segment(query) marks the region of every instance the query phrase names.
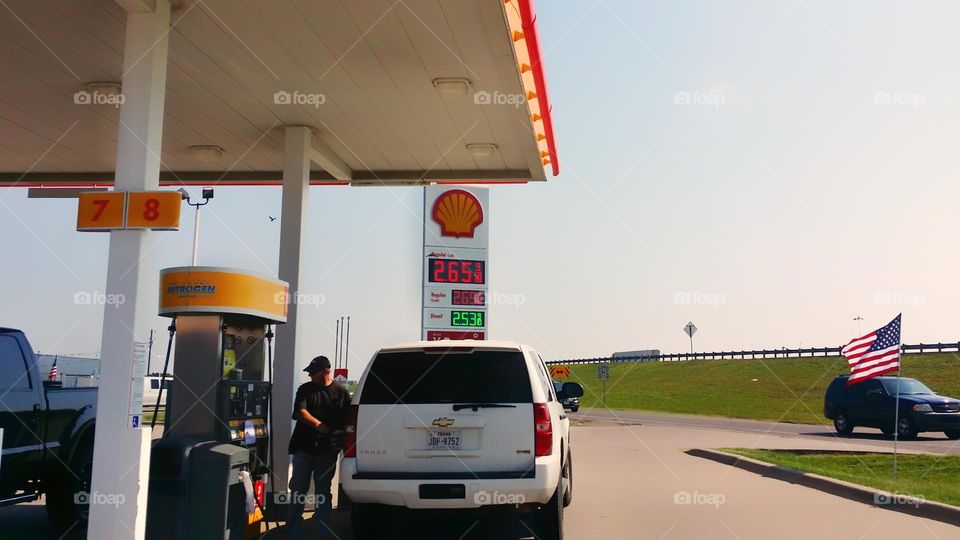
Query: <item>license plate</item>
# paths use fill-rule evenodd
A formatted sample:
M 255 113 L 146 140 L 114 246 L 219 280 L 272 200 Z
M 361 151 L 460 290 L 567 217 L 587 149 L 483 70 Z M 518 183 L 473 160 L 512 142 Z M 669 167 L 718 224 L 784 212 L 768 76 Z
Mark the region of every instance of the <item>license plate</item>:
M 427 435 L 427 449 L 462 449 L 462 430 L 445 430 L 443 431 L 430 431 Z

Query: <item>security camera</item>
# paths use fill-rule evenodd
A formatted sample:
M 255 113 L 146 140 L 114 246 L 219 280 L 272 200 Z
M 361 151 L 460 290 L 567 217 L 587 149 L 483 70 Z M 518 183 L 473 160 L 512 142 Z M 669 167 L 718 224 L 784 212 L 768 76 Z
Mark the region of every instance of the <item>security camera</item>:
M 186 200 L 189 201 L 190 197 L 189 193 L 183 188 L 180 188 L 178 191 L 181 195 L 182 200 Z
M 212 188 L 203 188 L 202 191 L 202 195 L 204 199 L 208 200 L 214 198 L 214 189 Z

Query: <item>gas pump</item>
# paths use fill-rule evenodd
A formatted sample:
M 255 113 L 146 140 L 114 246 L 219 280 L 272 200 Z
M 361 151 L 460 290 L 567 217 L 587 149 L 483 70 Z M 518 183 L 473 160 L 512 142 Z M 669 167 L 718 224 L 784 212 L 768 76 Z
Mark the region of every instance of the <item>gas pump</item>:
M 229 540 L 258 537 L 263 506 L 264 482 L 269 470 L 270 443 L 269 439 L 273 324 L 286 322 L 287 283 L 243 270 L 214 267 L 180 267 L 161 270 L 159 315 L 175 318 L 173 383 L 168 394 L 163 437 L 155 442 L 151 458 L 147 521 L 148 540 L 225 538 Z

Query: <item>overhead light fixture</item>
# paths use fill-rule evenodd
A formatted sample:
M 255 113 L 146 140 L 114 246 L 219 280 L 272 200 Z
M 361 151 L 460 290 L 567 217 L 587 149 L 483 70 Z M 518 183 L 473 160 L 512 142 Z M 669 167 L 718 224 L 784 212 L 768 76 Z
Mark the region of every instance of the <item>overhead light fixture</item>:
M 105 96 L 114 97 L 121 94 L 122 85 L 120 83 L 103 81 L 101 82 L 94 82 L 86 83 L 85 86 L 87 91 L 92 94 L 99 94 Z
M 190 146 L 189 148 L 194 158 L 202 162 L 210 163 L 220 161 L 224 151 L 221 147 L 213 145 L 198 145 L 196 146 Z
M 468 78 L 458 77 L 454 77 L 450 78 L 436 78 L 432 80 L 433 85 L 440 94 L 451 96 L 461 96 L 467 94 L 471 86 L 471 82 Z
M 490 143 L 473 143 L 465 145 L 467 149 L 475 158 L 489 158 L 495 155 L 497 150 L 497 145 Z

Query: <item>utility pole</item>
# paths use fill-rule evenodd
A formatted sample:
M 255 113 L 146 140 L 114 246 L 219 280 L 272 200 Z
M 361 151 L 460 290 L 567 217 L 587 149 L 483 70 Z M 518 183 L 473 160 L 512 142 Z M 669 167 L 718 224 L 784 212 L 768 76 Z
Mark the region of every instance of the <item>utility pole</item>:
M 147 371 L 148 376 L 151 372 L 152 356 L 152 349 L 154 338 L 154 329 L 150 329 L 148 345 L 147 364 L 148 362 Z
M 346 371 L 348 369 L 349 355 L 350 330 L 350 316 L 348 316 L 347 319 L 346 345 L 346 351 L 344 355 L 343 367 Z M 346 377 L 349 378 L 349 376 Z

